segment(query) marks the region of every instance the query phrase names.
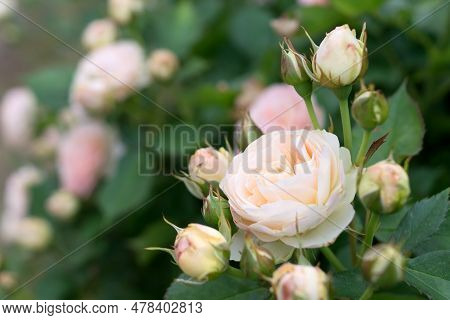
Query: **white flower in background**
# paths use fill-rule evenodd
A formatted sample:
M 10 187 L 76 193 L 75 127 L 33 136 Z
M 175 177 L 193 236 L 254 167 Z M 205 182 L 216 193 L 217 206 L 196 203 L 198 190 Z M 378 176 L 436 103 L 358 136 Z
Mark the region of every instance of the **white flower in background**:
M 296 19 L 292 19 L 287 17 L 278 17 L 280 18 L 272 19 L 270 24 L 272 28 L 278 35 L 282 37 L 284 36 L 289 37 L 296 33 L 299 29 L 299 23 Z
M 49 197 L 46 202 L 46 208 L 48 212 L 57 218 L 63 220 L 67 220 L 73 217 L 77 213 L 79 206 L 79 200 L 71 193 L 67 191 L 63 190 L 58 190 Z
M 6 146 L 16 149 L 22 149 L 27 147 L 33 137 L 34 125 L 36 116 L 38 109 L 36 98 L 32 91 L 24 87 L 17 87 L 7 91 L 3 97 L 0 108 L 0 124 L 2 139 Z
M 4 189 L 3 202 L 3 209 L 0 222 L 0 237 L 2 241 L 10 242 L 15 240 L 20 222 L 25 218 L 28 213 L 29 205 L 29 189 L 33 186 L 39 183 L 42 179 L 42 173 L 36 168 L 32 166 L 24 166 L 14 172 L 7 178 Z
M 284 84 L 273 84 L 262 91 L 250 106 L 249 110 L 251 119 L 262 132 L 267 133 L 274 130 L 290 130 L 309 129 L 313 128 L 305 103 L 303 99 L 292 86 Z M 323 123 L 323 114 L 319 105 L 313 101 L 315 107 L 315 111 L 319 119 L 319 123 Z
M 58 145 L 61 135 L 57 127 L 55 126 L 49 126 L 38 138 L 33 141 L 32 146 L 32 152 L 36 157 L 41 158 L 49 158 L 54 155 Z
M 4 0 L 0 1 L 0 20 L 1 20 L 10 16 L 10 15 L 15 12 L 11 9 L 17 9 L 17 0 Z
M 296 131 L 275 131 L 262 136 L 250 144 L 244 152 L 235 156 L 226 175 L 219 185 L 228 198 L 234 221 L 239 228 L 251 232 L 263 242 L 275 242 L 293 247 L 314 248 L 326 246 L 334 242 L 340 233 L 346 228 L 353 218 L 354 210 L 351 203 L 355 195 L 357 170 L 352 166 L 350 153 L 346 148 L 340 147 L 338 138 L 333 134 L 320 130 L 300 130 Z
M 111 43 L 114 42 L 117 36 L 117 28 L 113 21 L 106 19 L 100 19 L 90 22 L 83 32 L 82 37 L 82 43 L 85 48 L 89 50 L 93 50 Z
M 132 19 L 134 15 L 141 12 L 144 8 L 144 4 L 142 0 L 108 0 L 108 9 L 110 17 L 117 22 L 121 24 L 127 24 Z
M 230 153 L 223 148 L 217 150 L 211 147 L 205 147 L 197 150 L 191 157 L 189 163 L 189 174 L 191 178 L 195 181 L 201 182 L 205 181 L 210 182 L 214 181 L 219 182 L 222 180 L 226 173 L 230 162 Z
M 144 87 L 148 84 L 149 78 L 145 63 L 145 58 L 143 50 L 135 41 L 120 41 L 103 47 L 93 51 L 84 59 L 79 64 L 74 79 L 71 90 L 71 100 L 74 105 L 80 105 L 93 112 L 102 112 L 110 110 L 114 103 L 122 101 L 135 91 Z
M 159 81 L 167 81 L 171 79 L 174 74 L 178 69 L 179 63 L 177 56 L 170 50 L 166 49 L 155 49 L 150 55 L 147 61 L 147 64 L 151 77 Z
M 329 281 L 328 277 L 320 268 L 311 266 L 299 265 L 294 265 L 290 263 L 286 263 L 281 266 L 273 273 L 272 282 L 273 290 L 275 295 L 278 300 L 324 300 L 328 299 Z
M 174 246 L 174 252 L 177 263 L 182 270 L 188 275 L 198 280 L 203 280 L 208 278 L 208 276 L 222 272 L 228 267 L 229 248 L 226 240 L 220 232 L 212 228 L 198 224 L 189 224 L 187 228 L 181 230 L 177 235 Z
M 52 231 L 51 227 L 48 222 L 44 219 L 36 217 L 26 217 L 20 221 L 15 241 L 20 245 L 27 249 L 32 250 L 40 250 L 46 247 L 49 243 L 51 239 L 52 235 Z
M 365 72 L 366 57 L 367 53 L 364 39 L 365 33 L 364 29 L 360 39 L 356 38 L 355 30 L 351 30 L 347 24 L 336 28 L 325 36 L 313 58 L 312 64 L 313 72 L 321 84 L 328 87 L 337 87 L 350 85 Z
M 87 122 L 76 126 L 69 131 L 62 139 L 58 151 L 58 161 L 57 159 L 58 172 L 62 188 L 75 195 L 84 198 L 90 196 L 100 178 L 105 175 L 112 162 L 117 159 L 114 154 L 118 142 L 113 132 L 104 124 L 96 122 Z

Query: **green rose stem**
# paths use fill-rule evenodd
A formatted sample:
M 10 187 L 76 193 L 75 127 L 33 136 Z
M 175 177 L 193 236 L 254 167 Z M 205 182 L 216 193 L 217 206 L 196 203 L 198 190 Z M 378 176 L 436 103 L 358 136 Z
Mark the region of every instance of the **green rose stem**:
M 352 90 L 352 86 L 348 84 L 348 86 L 336 88 L 333 91 L 339 101 L 340 111 L 343 130 L 344 142 L 345 147 L 351 152 L 352 150 L 352 131 L 351 127 L 349 107 L 348 102 L 348 98 Z
M 294 86 L 295 89 L 304 100 L 306 105 L 309 116 L 313 125 L 314 129 L 321 129 L 316 115 L 314 109 L 312 102 L 312 83 L 308 81 Z
M 361 259 L 365 252 L 368 247 L 369 249 L 372 245 L 374 236 L 379 227 L 380 223 L 380 215 L 376 213 L 371 212 L 373 213 L 368 212 L 368 216 L 369 216 L 368 222 L 366 225 L 365 236 L 358 255 L 358 263 L 360 263 Z
M 356 166 L 361 167 L 364 163 L 365 156 L 367 149 L 368 144 L 370 140 L 371 131 L 367 130 L 364 130 L 362 141 L 355 161 Z
M 319 249 L 321 252 L 330 263 L 337 271 L 341 272 L 346 270 L 345 266 L 342 263 L 335 255 L 331 250 L 329 247 L 323 247 Z
M 363 293 L 359 299 L 360 300 L 366 300 L 370 299 L 374 291 L 374 289 L 372 285 L 369 285 Z
M 245 278 L 245 276 L 243 272 L 239 269 L 235 268 L 231 266 L 228 266 L 226 273 L 227 273 L 232 276 L 239 278 Z

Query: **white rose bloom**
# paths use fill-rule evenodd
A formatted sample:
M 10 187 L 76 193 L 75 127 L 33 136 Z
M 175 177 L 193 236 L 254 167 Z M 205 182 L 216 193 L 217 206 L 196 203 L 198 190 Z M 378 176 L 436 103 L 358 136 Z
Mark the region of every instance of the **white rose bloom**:
M 117 30 L 116 26 L 112 20 L 106 19 L 100 19 L 90 22 L 83 32 L 82 37 L 82 44 L 86 49 L 91 50 L 104 46 L 111 43 L 116 39 L 117 35 Z
M 329 87 L 344 86 L 353 83 L 360 75 L 363 70 L 365 50 L 365 44 L 355 36 L 355 31 L 350 29 L 348 25 L 343 25 L 336 28 L 325 36 L 314 56 L 313 61 L 313 69 L 315 74 L 322 84 Z
M 143 0 L 109 0 L 108 5 L 109 16 L 120 24 L 126 24 L 132 19 L 133 15 L 142 11 L 144 6 Z
M 6 182 L 5 186 L 3 204 L 3 210 L 0 222 L 0 238 L 5 241 L 8 242 L 15 240 L 20 222 L 25 218 L 28 213 L 29 201 L 29 189 L 34 185 L 38 184 L 42 179 L 42 173 L 37 168 L 30 166 L 25 166 L 20 168 L 9 176 Z
M 28 88 L 18 87 L 7 91 L 3 97 L 0 108 L 0 126 L 2 139 L 7 146 L 15 149 L 26 148 L 32 139 L 34 128 L 34 124 L 38 108 L 35 95 Z
M 299 130 L 295 131 L 275 131 L 262 136 L 250 144 L 244 152 L 235 156 L 226 175 L 219 185 L 228 198 L 234 221 L 239 228 L 251 232 L 263 242 L 271 242 L 275 245 L 284 244 L 293 247 L 314 248 L 326 246 L 333 242 L 352 220 L 354 215 L 354 210 L 351 203 L 355 195 L 357 170 L 352 166 L 350 153 L 346 148 L 340 147 L 338 139 L 334 134 L 319 130 Z
M 107 111 L 113 106 L 114 102 L 118 102 L 122 101 L 135 91 L 140 89 L 148 84 L 149 79 L 145 64 L 145 58 L 143 50 L 135 41 L 120 41 L 95 50 L 79 63 L 74 79 L 71 90 L 71 100 L 74 105 L 80 105 L 91 111 L 98 112 Z

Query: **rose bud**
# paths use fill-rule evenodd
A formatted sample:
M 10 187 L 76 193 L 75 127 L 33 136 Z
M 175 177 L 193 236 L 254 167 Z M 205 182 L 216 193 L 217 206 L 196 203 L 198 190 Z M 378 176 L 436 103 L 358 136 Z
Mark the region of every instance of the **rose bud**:
M 409 178 L 403 167 L 390 160 L 386 160 L 377 163 L 369 167 L 363 172 L 358 189 L 358 195 L 365 207 L 374 212 L 384 214 L 389 214 L 395 212 L 403 206 L 410 194 Z
M 100 19 L 90 22 L 83 32 L 82 37 L 82 43 L 84 47 L 88 50 L 92 50 L 106 45 L 112 43 L 116 39 L 117 35 L 117 29 L 115 24 L 111 20 L 107 19 Z
M 40 250 L 45 248 L 49 243 L 51 239 L 52 235 L 52 230 L 48 222 L 42 218 L 32 217 L 25 217 L 20 223 L 15 241 L 20 245 L 25 248 L 31 250 Z
M 35 96 L 32 91 L 27 88 L 21 87 L 17 87 L 7 91 L 3 97 L 0 107 L 0 126 L 2 139 L 6 146 L 18 150 L 25 150 L 31 141 L 34 133 L 34 126 L 38 109 L 37 101 Z
M 4 289 L 9 290 L 13 288 L 17 283 L 17 279 L 14 273 L 7 271 L 0 271 L 0 289 Z M 1 8 L 1 3 L 0 6 Z
M 189 163 L 189 174 L 191 178 L 199 183 L 210 182 L 220 182 L 225 175 L 227 171 L 229 164 L 231 160 L 229 152 L 222 148 L 218 150 L 211 147 L 205 147 L 197 150 L 191 157 Z
M 266 249 L 256 244 L 251 234 L 247 233 L 245 237 L 244 246 L 241 257 L 240 264 L 241 269 L 247 277 L 251 278 L 256 279 L 263 277 L 270 277 L 275 269 L 275 261 L 273 257 L 270 252 Z
M 367 250 L 362 259 L 362 269 L 364 278 L 376 287 L 381 288 L 390 287 L 402 281 L 404 277 L 404 269 L 406 262 L 406 260 L 397 247 L 391 244 L 379 244 Z
M 289 263 L 285 263 L 274 272 L 272 278 L 272 287 L 276 297 L 279 300 L 324 300 L 328 299 L 329 285 L 329 278 L 320 268 L 311 266 L 300 265 L 296 265 Z
M 63 190 L 58 190 L 49 197 L 46 202 L 46 208 L 49 213 L 55 217 L 63 220 L 67 220 L 73 217 L 77 212 L 79 208 L 79 202 L 77 198 L 71 193 L 67 191 Z
M 360 39 L 356 39 L 355 31 L 350 29 L 348 25 L 344 25 L 335 28 L 334 30 L 327 34 L 315 53 L 313 57 L 312 66 L 313 72 L 318 82 L 323 86 L 331 88 L 335 88 L 350 85 L 356 80 L 364 75 L 367 67 L 367 49 L 365 43 L 366 34 L 364 26 Z
M 311 94 L 312 86 L 312 82 L 305 69 L 305 65 L 307 68 L 309 63 L 304 56 L 296 52 L 290 40 L 284 37 L 284 42 L 281 46 L 282 51 L 281 56 L 281 77 L 285 83 L 296 87 L 302 85 L 306 85 L 308 91 L 304 93 L 309 95 Z
M 159 81 L 164 82 L 170 80 L 178 69 L 179 63 L 177 56 L 171 51 L 167 49 L 158 49 L 153 51 L 147 61 L 147 64 L 151 77 Z
M 352 105 L 352 113 L 353 117 L 363 129 L 371 131 L 377 126 L 382 124 L 387 119 L 389 111 L 388 104 L 386 98 L 380 92 L 371 90 L 367 90 L 356 97 Z
M 299 28 L 299 23 L 296 19 L 292 19 L 287 17 L 279 17 L 279 18 L 271 20 L 270 24 L 272 28 L 279 36 L 284 37 L 289 37 L 296 33 L 296 32 Z
M 229 222 L 231 219 L 231 214 L 229 205 L 227 200 L 211 190 L 208 195 L 203 201 L 202 214 L 204 219 L 207 224 L 213 227 L 217 227 L 222 213 Z
M 33 141 L 32 148 L 32 152 L 34 156 L 41 159 L 45 159 L 53 157 L 56 151 L 61 135 L 58 129 L 54 126 L 50 126 L 35 140 Z
M 142 0 L 108 0 L 108 11 L 111 18 L 120 24 L 126 24 L 130 22 L 134 15 L 141 12 L 143 10 L 144 4 Z
M 175 241 L 174 250 L 175 258 L 177 263 L 183 272 L 197 280 L 204 280 L 209 279 L 222 272 L 228 267 L 229 251 L 229 246 L 226 240 L 220 232 L 212 228 L 198 224 L 189 224 L 187 228 L 181 230 L 178 234 Z

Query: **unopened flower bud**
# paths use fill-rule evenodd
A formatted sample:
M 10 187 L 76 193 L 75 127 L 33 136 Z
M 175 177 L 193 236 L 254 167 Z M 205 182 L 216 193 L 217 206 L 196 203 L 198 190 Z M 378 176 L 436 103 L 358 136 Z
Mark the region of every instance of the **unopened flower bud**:
M 280 300 L 324 300 L 328 299 L 329 285 L 329 278 L 320 268 L 311 266 L 299 265 L 295 265 L 290 263 L 286 263 L 281 266 L 273 273 L 272 282 L 273 290 L 277 299 Z
M 279 17 L 279 18 L 271 20 L 270 24 L 272 28 L 279 36 L 284 37 L 289 37 L 293 35 L 299 28 L 299 23 L 296 19 L 292 19 L 287 17 Z
M 27 249 L 32 250 L 40 250 L 45 248 L 49 243 L 51 239 L 52 235 L 52 231 L 50 226 L 48 222 L 42 218 L 32 217 L 25 217 L 20 223 L 16 240 L 17 243 Z
M 63 190 L 59 190 L 54 193 L 47 199 L 46 206 L 47 211 L 54 216 L 62 220 L 67 220 L 73 217 L 77 213 L 79 206 L 79 200 L 71 193 L 67 191 Z
M 42 159 L 47 159 L 52 157 L 55 155 L 61 136 L 61 134 L 55 126 L 50 126 L 35 140 L 33 141 L 32 148 L 32 152 L 35 157 Z
M 257 279 L 264 276 L 269 277 L 271 276 L 275 268 L 275 261 L 273 257 L 270 252 L 266 249 L 256 244 L 253 238 L 250 234 L 246 234 L 244 245 L 240 262 L 241 269 L 247 277 Z
M 209 279 L 222 272 L 228 267 L 228 262 L 230 253 L 228 244 L 226 240 L 220 232 L 212 228 L 198 224 L 189 224 L 188 227 L 180 231 L 177 236 L 174 247 L 175 260 L 183 272 L 195 279 L 202 280 Z
M 109 14 L 113 20 L 120 24 L 126 24 L 130 22 L 134 15 L 135 15 L 143 10 L 144 6 L 143 0 L 109 0 L 108 4 L 108 8 Z
M 112 20 L 106 19 L 98 19 L 100 20 L 95 20 L 90 23 L 83 32 L 82 37 L 82 44 L 86 49 L 91 50 L 104 46 L 111 43 L 116 39 L 117 35 L 117 30 L 116 26 Z
M 336 28 L 326 35 L 317 50 L 313 58 L 312 65 L 313 71 L 319 83 L 323 86 L 331 88 L 336 88 L 352 84 L 354 81 L 363 76 L 366 70 L 367 58 L 367 49 L 365 43 L 365 30 L 363 29 L 360 39 L 356 38 L 355 31 L 350 29 L 348 25 L 343 25 Z
M 365 207 L 374 212 L 382 214 L 387 214 L 395 212 L 403 206 L 410 194 L 409 178 L 405 170 L 401 166 L 390 160 L 386 160 L 377 163 L 369 167 L 363 172 L 358 189 L 358 195 Z
M 221 197 L 217 194 L 216 194 L 211 190 L 206 198 L 204 198 L 202 210 L 202 214 L 207 224 L 213 227 L 217 227 L 222 213 L 229 222 L 231 219 L 231 213 L 230 208 L 228 202 L 225 198 Z
M 171 51 L 167 49 L 158 49 L 153 51 L 147 61 L 147 64 L 151 77 L 159 81 L 165 82 L 171 79 L 178 68 L 179 62 L 177 56 Z
M 1 271 L 0 274 L 0 289 L 4 289 L 9 290 L 13 288 L 17 283 L 17 279 L 15 275 L 11 272 L 7 271 Z
M 308 63 L 305 57 L 300 54 L 296 52 L 290 40 L 284 37 L 284 44 L 282 45 L 281 62 L 281 74 L 282 78 L 285 83 L 296 87 L 300 85 L 309 84 L 308 88 L 309 92 L 305 92 L 305 94 L 311 94 L 312 85 L 311 80 L 305 71 L 305 67 Z
M 373 130 L 377 126 L 382 124 L 387 119 L 389 111 L 388 104 L 386 99 L 383 94 L 377 91 L 368 90 L 357 96 L 352 105 L 352 113 L 353 117 L 363 129 L 368 130 Z
M 200 183 L 205 182 L 220 182 L 227 172 L 231 157 L 228 151 L 223 148 L 217 150 L 211 147 L 205 147 L 197 150 L 191 157 L 189 163 L 189 172 L 190 176 L 194 181 L 198 181 Z
M 397 247 L 391 244 L 379 244 L 369 249 L 364 255 L 362 259 L 362 269 L 365 279 L 375 286 L 380 288 L 384 288 L 392 286 L 403 280 L 406 260 Z
M 240 121 L 236 134 L 236 140 L 240 149 L 243 150 L 251 143 L 257 139 L 263 134 L 261 130 L 254 122 L 251 117 L 249 113 L 246 113 Z

